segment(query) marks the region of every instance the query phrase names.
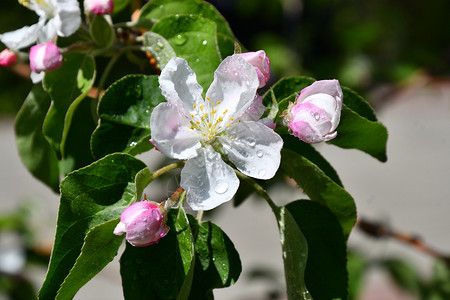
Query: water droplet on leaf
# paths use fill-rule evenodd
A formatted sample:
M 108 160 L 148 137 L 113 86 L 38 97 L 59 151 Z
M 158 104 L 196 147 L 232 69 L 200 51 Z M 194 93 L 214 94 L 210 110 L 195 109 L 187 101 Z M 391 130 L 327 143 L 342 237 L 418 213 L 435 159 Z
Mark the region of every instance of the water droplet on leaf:
M 180 46 L 186 43 L 187 39 L 187 37 L 183 34 L 182 33 L 178 34 L 175 38 L 174 43 L 175 41 L 175 44 Z
M 205 40 L 201 43 L 204 45 L 207 45 L 208 41 L 207 43 L 207 40 Z

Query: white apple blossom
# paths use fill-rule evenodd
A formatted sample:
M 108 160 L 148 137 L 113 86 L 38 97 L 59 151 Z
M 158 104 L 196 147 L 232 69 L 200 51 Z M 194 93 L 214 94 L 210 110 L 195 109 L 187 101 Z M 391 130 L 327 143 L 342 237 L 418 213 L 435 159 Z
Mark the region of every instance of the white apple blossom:
M 254 120 L 240 119 L 248 111 L 254 100 L 260 82 L 254 67 L 239 55 L 233 55 L 224 59 L 215 72 L 213 81 L 206 94 L 206 101 L 202 97 L 203 88 L 197 83 L 195 74 L 184 59 L 175 57 L 171 59 L 161 73 L 159 80 L 161 90 L 168 103 L 160 103 L 152 113 L 150 123 L 152 140 L 159 150 L 170 158 L 187 160 L 181 174 L 181 187 L 187 191 L 186 200 L 194 210 L 206 210 L 211 209 L 231 199 L 238 189 L 239 181 L 233 168 L 224 161 L 229 161 L 243 174 L 260 179 L 270 179 L 275 175 L 280 163 L 280 152 L 283 142 L 280 136 L 262 123 Z
M 39 17 L 38 23 L 30 26 L 26 26 L 17 30 L 0 34 L 0 41 L 5 44 L 8 48 L 16 50 L 29 46 L 37 42 L 42 43 L 46 43 L 52 41 L 56 36 L 60 36 L 64 37 L 69 36 L 77 30 L 81 24 L 81 20 L 79 4 L 77 0 L 19 0 L 19 3 L 36 12 Z

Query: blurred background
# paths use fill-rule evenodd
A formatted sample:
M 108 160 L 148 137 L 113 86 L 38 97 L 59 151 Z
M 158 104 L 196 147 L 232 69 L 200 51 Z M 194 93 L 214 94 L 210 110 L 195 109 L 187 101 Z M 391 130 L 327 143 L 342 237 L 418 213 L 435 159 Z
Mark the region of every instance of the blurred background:
M 342 85 L 356 90 L 370 102 L 389 132 L 387 163 L 383 164 L 358 151 L 340 149 L 331 145 L 318 145 L 318 149 L 336 169 L 348 191 L 355 199 L 360 217 L 388 231 L 400 234 L 395 238 L 370 234 L 356 227 L 350 238 L 349 268 L 352 299 L 450 299 L 450 270 L 444 259 L 450 252 L 450 188 L 448 174 L 450 166 L 450 28 L 448 21 L 450 2 L 446 0 L 396 0 L 337 1 L 315 0 L 210 0 L 212 4 L 224 15 L 237 37 L 249 51 L 264 49 L 271 60 L 271 85 L 284 76 L 306 75 L 318 79 L 338 78 Z M 32 177 L 21 164 L 15 146 L 13 125 L 15 116 L 32 85 L 23 66 L 19 65 L 12 68 L 0 68 L 0 261 L 0 299 L 33 299 L 44 277 L 55 228 L 59 197 Z M 216 299 L 285 299 L 281 253 L 275 221 L 268 208 L 252 197 L 237 209 L 230 203 L 208 217 L 221 226 L 235 244 L 243 263 L 243 272 L 236 286 L 215 292 Z M 79 292 L 75 299 L 123 299 L 117 262 L 111 264 Z M 38 16 L 12 0 L 7 0 L 0 3 L 0 32 L 10 31 L 35 22 Z M 287 184 L 269 191 L 281 204 L 300 198 L 299 191 Z M 125 9 L 118 18 L 129 18 L 132 11 Z M 155 153 L 141 156 L 146 161 L 154 160 Z

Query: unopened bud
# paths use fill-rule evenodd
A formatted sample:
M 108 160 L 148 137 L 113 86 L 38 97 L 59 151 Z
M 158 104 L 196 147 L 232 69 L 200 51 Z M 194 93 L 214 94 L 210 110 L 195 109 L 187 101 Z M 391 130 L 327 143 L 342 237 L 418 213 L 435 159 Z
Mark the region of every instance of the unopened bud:
M 30 59 L 30 67 L 33 72 L 37 73 L 55 70 L 61 67 L 63 58 L 57 46 L 51 42 L 45 44 L 39 44 L 34 46 L 30 48 L 29 61 Z
M 256 52 L 254 52 L 240 53 L 239 55 L 243 57 L 246 61 L 252 65 L 257 73 L 260 84 L 259 83 L 259 88 L 264 87 L 269 79 L 270 77 L 270 61 L 268 57 L 266 55 L 265 51 L 261 50 L 260 50 Z
M 97 15 L 105 14 L 109 14 L 113 12 L 114 6 L 113 0 L 85 0 L 84 3 L 85 10 Z
M 121 235 L 126 232 L 126 240 L 132 245 L 138 247 L 142 247 L 158 243 L 159 240 L 167 234 L 170 228 L 165 224 L 166 220 L 166 211 L 157 203 L 149 201 L 140 201 L 133 204 L 123 211 L 120 222 L 119 222 L 114 231 L 114 235 Z
M 16 53 L 8 49 L 4 49 L 1 53 L 0 51 L 0 66 L 5 67 L 9 67 L 13 65 L 17 61 L 18 57 Z

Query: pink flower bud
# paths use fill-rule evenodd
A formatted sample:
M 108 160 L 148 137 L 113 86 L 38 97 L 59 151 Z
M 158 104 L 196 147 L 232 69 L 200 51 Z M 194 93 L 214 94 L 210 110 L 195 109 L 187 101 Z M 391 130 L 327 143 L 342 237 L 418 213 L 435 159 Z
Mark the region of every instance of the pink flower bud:
M 114 5 L 113 0 L 85 0 L 84 3 L 85 10 L 97 15 L 105 14 L 109 14 L 113 12 Z
M 8 49 L 4 49 L 1 53 L 0 51 L 0 66 L 5 67 L 9 67 L 13 65 L 17 61 L 18 57 L 16 53 Z
M 127 241 L 132 245 L 138 247 L 142 247 L 158 243 L 159 240 L 167 234 L 170 228 L 165 224 L 166 218 L 166 211 L 158 203 L 147 201 L 141 201 L 132 204 L 128 208 L 124 210 L 121 216 L 121 220 L 116 227 L 114 231 L 114 235 L 121 235 L 125 232 Z
M 260 83 L 259 88 L 264 87 L 270 77 L 270 61 L 268 57 L 266 55 L 265 51 L 261 50 L 255 52 L 242 53 L 238 54 L 240 55 L 249 63 L 254 67 L 257 73 L 258 77 Z
M 29 61 L 30 59 L 30 67 L 33 72 L 38 73 L 42 72 L 55 70 L 61 67 L 63 58 L 57 46 L 51 42 L 45 44 L 39 44 L 34 46 L 30 48 Z
M 338 80 L 324 80 L 317 81 L 302 90 L 299 97 L 297 98 L 296 103 L 288 115 L 288 125 L 294 135 L 306 143 L 317 143 L 330 140 L 336 137 L 337 133 L 335 130 L 339 124 L 342 105 L 343 94 L 340 86 Z

